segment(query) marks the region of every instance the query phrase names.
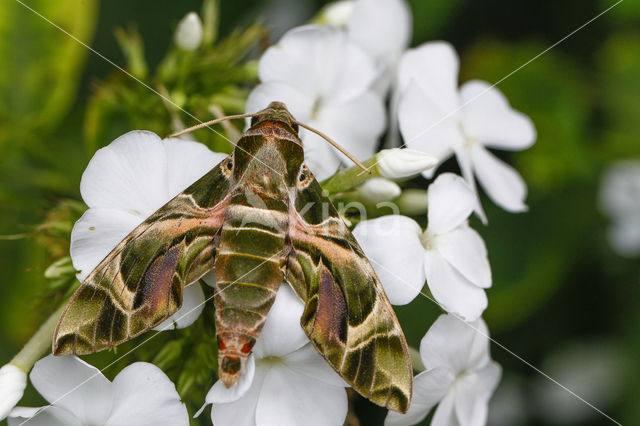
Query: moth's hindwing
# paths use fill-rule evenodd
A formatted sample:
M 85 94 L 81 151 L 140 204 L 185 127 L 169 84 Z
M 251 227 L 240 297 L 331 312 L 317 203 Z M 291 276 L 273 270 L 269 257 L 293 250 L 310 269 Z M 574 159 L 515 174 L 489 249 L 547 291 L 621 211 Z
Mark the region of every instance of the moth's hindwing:
M 191 284 L 213 268 L 216 249 L 216 241 L 227 202 L 228 180 L 222 169 L 223 161 L 195 183 L 167 203 L 135 229 L 96 267 L 75 292 L 58 322 L 53 341 L 53 351 L 55 355 L 86 354 L 106 349 L 126 341 L 156 326 L 177 311 L 182 303 L 182 293 L 184 286 Z
M 349 385 L 362 395 L 377 404 L 399 412 L 407 412 L 411 401 L 413 381 L 411 359 L 404 335 L 391 305 L 372 267 L 355 239 L 317 182 L 313 181 L 305 190 L 301 191 L 296 202 L 296 211 L 291 213 L 290 238 L 295 252 L 288 260 L 286 280 L 306 305 L 300 324 L 316 348 Z M 325 217 L 329 205 L 329 218 Z M 301 217 L 297 211 L 304 211 Z

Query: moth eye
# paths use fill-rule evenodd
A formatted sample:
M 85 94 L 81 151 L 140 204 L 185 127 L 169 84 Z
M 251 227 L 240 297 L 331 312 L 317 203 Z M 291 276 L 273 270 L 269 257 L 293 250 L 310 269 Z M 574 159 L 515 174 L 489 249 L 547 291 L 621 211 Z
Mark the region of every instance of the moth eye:
M 233 168 L 233 162 L 230 160 L 228 161 L 226 166 L 228 170 L 232 170 Z
M 302 172 L 299 176 L 299 181 L 302 182 L 307 178 L 307 176 L 305 172 Z

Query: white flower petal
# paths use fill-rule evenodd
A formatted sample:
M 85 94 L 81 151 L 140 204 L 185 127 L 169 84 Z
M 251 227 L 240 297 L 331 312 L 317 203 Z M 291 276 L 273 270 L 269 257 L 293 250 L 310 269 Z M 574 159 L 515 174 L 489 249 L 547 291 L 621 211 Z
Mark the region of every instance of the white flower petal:
M 466 225 L 462 225 L 457 228 L 445 234 L 439 235 L 436 240 L 437 242 L 436 248 L 450 264 L 459 272 L 475 285 L 485 288 L 490 288 L 492 281 L 491 274 L 491 270 L 487 256 L 487 250 L 484 242 L 479 234 L 473 229 Z
M 473 173 L 473 166 L 469 149 L 465 146 L 460 146 L 454 149 L 456 160 L 461 170 L 462 175 L 468 186 L 471 190 L 476 200 L 476 204 L 475 211 L 478 216 L 485 225 L 488 223 L 484 210 L 479 200 L 476 182 Z
M 340 0 L 328 4 L 321 12 L 321 19 L 325 20 L 327 24 L 337 27 L 343 27 L 347 25 L 355 7 L 356 0 Z
M 216 283 L 215 272 L 215 268 L 204 275 L 201 279 L 209 286 L 213 288 L 215 288 Z
M 396 426 L 413 425 L 419 423 L 426 417 L 430 410 L 444 398 L 455 379 L 455 375 L 448 369 L 443 367 L 439 367 L 420 373 L 414 379 L 414 388 L 412 401 L 409 410 L 406 414 L 402 414 L 390 411 L 385 420 L 385 426 Z
M 105 147 L 96 152 L 83 174 L 80 187 L 82 198 L 89 207 L 100 207 L 117 208 L 131 213 L 143 218 L 147 217 L 168 201 L 167 192 L 168 183 L 167 178 L 167 159 L 164 147 L 160 139 L 156 134 L 146 131 L 131 131 L 121 136 Z
M 407 147 L 421 151 L 434 156 L 441 163 L 453 154 L 453 148 L 464 143 L 463 137 L 459 130 L 457 118 L 453 115 L 447 116 L 438 107 L 423 91 L 415 82 L 411 82 L 401 96 L 398 107 L 398 120 L 401 134 Z M 428 176 L 432 176 L 433 170 L 422 173 Z
M 317 180 L 322 181 L 330 177 L 337 171 L 341 164 L 341 158 L 337 153 L 337 151 L 322 138 L 314 133 L 305 130 L 301 133 L 304 147 L 305 162 Z
M 497 385 L 500 379 L 501 373 L 501 368 L 496 362 L 490 362 L 483 368 L 477 372 L 467 374 L 460 378 L 455 388 L 455 400 L 454 407 L 459 422 L 461 426 L 485 426 L 488 416 L 488 406 L 489 400 Z
M 629 219 L 640 216 L 640 160 L 627 159 L 618 161 L 609 167 L 603 175 L 601 183 L 600 194 L 600 204 L 603 211 L 615 220 L 620 219 Z
M 275 301 L 270 310 L 264 326 L 256 343 L 253 349 L 254 354 L 258 359 L 269 356 L 283 356 L 298 349 L 309 342 L 300 325 L 300 320 L 304 308 L 303 304 L 288 285 L 282 285 L 277 293 Z
M 185 404 L 181 402 L 180 397 L 173 383 L 159 368 L 152 364 L 144 362 L 136 362 L 124 368 L 115 378 L 113 382 L 114 396 L 113 412 L 105 426 L 123 426 L 127 425 L 148 426 L 163 424 L 181 426 L 179 425 L 189 426 L 189 417 Z
M 365 52 L 349 40 L 344 32 L 332 28 L 308 25 L 296 28 L 285 34 L 278 44 L 268 49 L 260 60 L 259 75 L 262 82 L 278 81 L 287 83 L 306 96 L 314 97 L 321 101 L 341 102 L 355 97 L 367 90 L 377 75 L 373 62 Z
M 183 191 L 212 169 L 219 163 L 227 157 L 227 154 L 213 152 L 204 145 L 198 142 L 173 138 L 162 140 L 167 156 L 167 165 L 168 197 L 167 201 Z
M 621 256 L 632 257 L 640 254 L 640 211 L 637 216 L 629 219 L 622 219 L 616 222 L 614 222 L 608 232 L 608 239 L 613 249 Z
M 19 426 L 26 424 L 29 426 L 83 426 L 79 419 L 66 409 L 54 406 L 46 406 L 37 408 L 25 407 L 17 407 L 11 412 L 10 416 L 7 420 L 8 426 Z
M 407 148 L 403 149 L 397 148 L 381 150 L 376 156 L 377 166 L 381 176 L 392 179 L 399 179 L 414 176 L 437 165 L 438 159 L 431 155 L 418 150 Z
M 255 359 L 253 355 L 250 355 L 247 360 L 246 367 L 244 372 L 236 384 L 230 388 L 226 388 L 223 384 L 221 380 L 217 380 L 207 394 L 206 399 L 205 406 L 209 404 L 222 404 L 231 403 L 236 401 L 243 397 L 252 386 L 254 380 L 256 367 L 255 364 Z M 195 415 L 198 416 L 202 409 Z
M 272 101 L 279 101 L 285 103 L 289 111 L 296 120 L 306 123 L 310 120 L 313 104 L 313 100 L 300 92 L 294 87 L 286 82 L 274 81 L 269 81 L 256 86 L 251 92 L 247 100 L 245 110 L 248 113 L 254 113 L 266 108 Z
M 488 303 L 485 291 L 468 280 L 450 265 L 442 255 L 436 250 L 428 250 L 425 255 L 425 268 L 427 283 L 436 301 L 448 312 L 457 314 L 467 321 L 472 321 L 478 318 L 486 308 Z
M 425 278 L 423 261 L 424 255 L 424 249 L 419 238 L 421 231 L 420 226 L 413 220 L 404 216 L 390 215 L 375 219 L 361 222 L 355 227 L 353 234 L 361 246 L 379 278 L 391 303 L 397 305 L 402 305 L 411 302 L 420 292 L 424 284 Z
M 320 58 L 313 58 L 322 48 L 324 34 L 317 31 L 316 27 L 309 26 L 307 27 L 298 27 L 286 33 L 276 45 L 272 46 L 264 53 L 259 62 L 259 76 L 262 83 L 283 82 L 306 96 L 313 92 L 317 85 L 316 72 L 315 68 Z M 298 117 L 299 121 L 303 119 Z
M 56 357 L 50 355 L 35 363 L 30 375 L 31 382 L 41 395 L 49 402 L 74 414 L 82 424 L 104 424 L 112 409 L 114 395 L 113 394 L 112 385 L 98 369 L 74 356 L 64 357 Z
M 231 403 L 219 403 L 213 404 L 211 414 L 212 421 L 215 426 L 225 426 L 229 425 L 240 426 L 254 426 L 257 424 L 256 413 L 256 409 L 267 371 L 261 368 L 257 368 L 251 385 L 241 398 Z
M 20 368 L 11 364 L 7 364 L 0 368 L 0 421 L 8 416 L 11 411 L 22 397 L 27 383 L 27 374 Z
M 451 314 L 441 314 L 433 324 L 421 341 L 420 348 L 421 358 L 427 369 L 442 367 L 449 368 L 456 375 L 467 370 L 479 368 L 487 363 L 489 359 L 489 349 L 488 330 L 486 324 L 481 319 L 468 324 Z
M 493 155 L 485 148 L 476 143 L 471 149 L 471 157 L 474 164 L 475 173 L 480 183 L 487 193 L 487 194 L 497 205 L 510 212 L 522 212 L 528 209 L 524 201 L 527 194 L 527 188 L 525 182 L 516 170 Z
M 366 160 L 375 154 L 379 138 L 386 127 L 386 117 L 383 103 L 381 99 L 371 92 L 365 92 L 347 101 L 338 103 L 334 102 L 327 103 L 326 107 L 319 110 L 316 128 L 329 136 L 359 160 Z M 351 165 L 351 161 L 336 150 L 337 154 L 342 158 L 345 164 Z M 328 144 L 324 139 L 323 143 Z
M 460 96 L 463 104 L 462 121 L 467 136 L 476 139 L 483 145 L 495 148 L 510 150 L 522 150 L 530 147 L 535 142 L 536 132 L 532 122 L 527 116 L 511 108 L 506 98 L 497 88 L 484 81 L 472 80 L 462 85 L 460 89 Z
M 199 282 L 196 282 L 184 288 L 182 305 L 178 311 L 155 328 L 153 330 L 162 331 L 186 328 L 195 322 L 199 317 L 204 309 L 205 301 L 205 295 Z
M 283 366 L 275 366 L 268 371 L 258 402 L 256 410 L 256 426 L 269 426 L 273 425 L 288 426 L 296 426 L 300 425 L 317 426 L 340 425 L 344 422 L 347 412 L 347 397 L 344 388 L 327 384 L 304 375 L 297 374 Z
M 356 2 L 348 24 L 348 37 L 369 53 L 379 65 L 383 65 L 398 59 L 401 52 L 408 46 L 411 34 L 412 19 L 410 9 L 404 0 L 360 0 Z
M 458 84 L 459 58 L 451 43 L 440 41 L 426 43 L 417 48 L 408 50 L 402 57 L 398 71 L 399 90 L 403 92 L 410 87 L 411 82 L 415 81 L 433 103 L 441 114 L 452 114 L 459 107 Z
M 442 400 L 439 404 L 435 412 L 431 422 L 431 426 L 460 426 L 456 420 L 454 409 L 455 397 L 454 392 L 449 392 Z
M 70 253 L 74 268 L 79 271 L 77 275 L 80 281 L 84 280 L 95 267 L 137 226 L 145 219 L 125 211 L 109 208 L 94 207 L 86 211 L 74 225 L 71 235 Z
M 450 173 L 443 173 L 428 187 L 428 233 L 435 235 L 443 234 L 454 229 L 464 222 L 477 206 L 477 199 L 474 193 L 460 176 Z
M 302 374 L 331 385 L 341 387 L 348 387 L 344 380 L 333 370 L 326 360 L 321 357 L 313 345 L 309 343 L 301 348 L 285 356 L 283 361 L 289 369 L 297 373 Z

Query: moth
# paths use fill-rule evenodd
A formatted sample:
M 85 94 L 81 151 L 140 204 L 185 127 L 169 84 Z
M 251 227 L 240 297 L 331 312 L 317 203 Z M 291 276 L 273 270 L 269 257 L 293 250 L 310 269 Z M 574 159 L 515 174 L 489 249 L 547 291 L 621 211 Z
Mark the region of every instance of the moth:
M 377 404 L 399 412 L 407 412 L 411 400 L 413 381 L 411 359 L 403 332 L 379 280 L 361 248 L 304 162 L 304 153 L 298 125 L 311 129 L 296 121 L 282 103 L 274 102 L 262 111 L 252 115 L 251 126 L 243 135 L 230 155 L 201 178 L 154 213 L 128 235 L 88 276 L 73 295 L 60 318 L 53 339 L 54 355 L 87 354 L 113 347 L 157 326 L 180 308 L 184 288 L 214 269 L 216 280 L 214 301 L 220 379 L 227 388 L 236 385 L 280 287 L 285 282 L 305 304 L 300 324 L 316 349 L 340 376 L 361 395 Z

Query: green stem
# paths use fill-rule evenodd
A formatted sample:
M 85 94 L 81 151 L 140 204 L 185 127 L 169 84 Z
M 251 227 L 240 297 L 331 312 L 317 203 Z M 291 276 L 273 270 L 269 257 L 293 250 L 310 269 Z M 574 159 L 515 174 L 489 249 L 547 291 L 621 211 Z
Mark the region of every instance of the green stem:
M 38 360 L 48 353 L 51 348 L 51 344 L 54 332 L 58 321 L 66 305 L 66 303 L 58 308 L 45 322 L 23 347 L 20 351 L 9 363 L 18 367 L 27 373 Z
M 372 177 L 381 176 L 376 165 L 377 161 L 376 156 L 375 156 L 363 162 L 363 165 L 371 170 L 371 174 L 367 173 L 358 166 L 354 166 L 348 169 L 339 172 L 335 174 L 321 183 L 322 188 L 330 195 L 343 192 L 361 184 Z

